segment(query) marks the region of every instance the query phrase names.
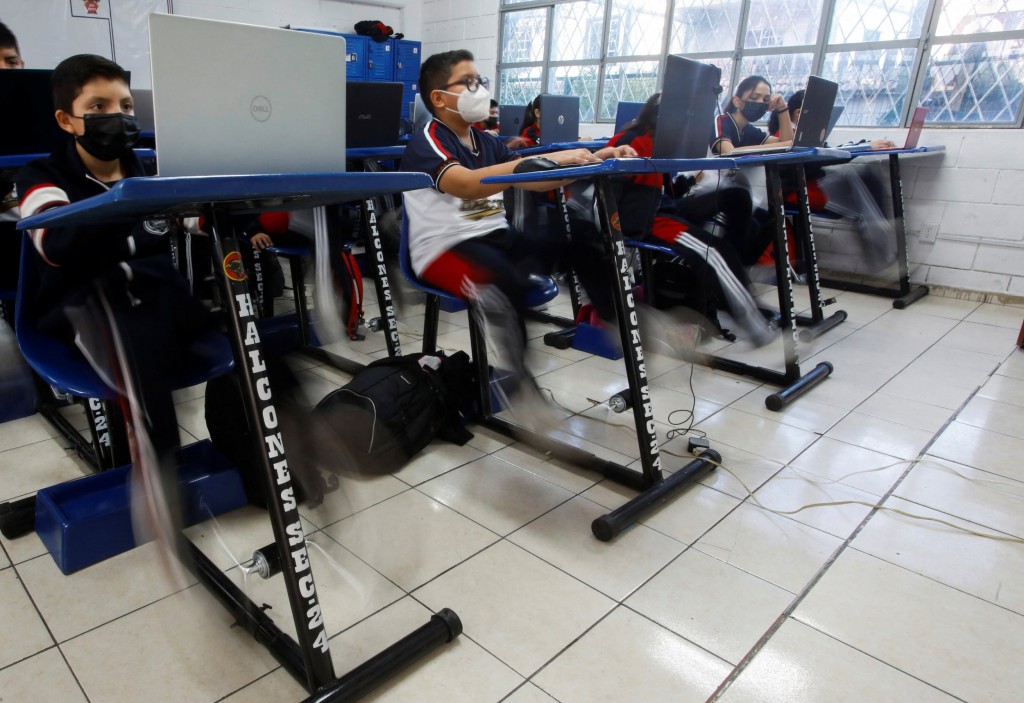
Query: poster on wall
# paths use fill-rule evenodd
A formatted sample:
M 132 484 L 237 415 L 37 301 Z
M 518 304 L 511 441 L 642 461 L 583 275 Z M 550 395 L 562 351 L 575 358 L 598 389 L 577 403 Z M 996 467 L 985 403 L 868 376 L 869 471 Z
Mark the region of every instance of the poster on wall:
M 171 12 L 171 0 L 3 0 L 2 19 L 18 38 L 22 56 L 28 68 L 52 68 L 69 56 L 81 53 L 97 54 L 113 60 L 131 72 L 133 87 L 149 88 L 151 83 L 149 55 L 148 18 L 152 12 Z
M 73 17 L 101 18 L 110 19 L 110 4 L 109 0 L 70 0 L 71 4 L 71 13 Z

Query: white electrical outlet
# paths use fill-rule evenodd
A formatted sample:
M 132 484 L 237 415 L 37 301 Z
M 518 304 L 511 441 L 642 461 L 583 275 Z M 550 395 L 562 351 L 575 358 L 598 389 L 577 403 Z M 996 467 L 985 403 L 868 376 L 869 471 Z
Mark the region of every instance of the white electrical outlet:
M 938 224 L 925 224 L 920 232 L 919 238 L 922 243 L 934 243 L 937 238 L 939 228 Z

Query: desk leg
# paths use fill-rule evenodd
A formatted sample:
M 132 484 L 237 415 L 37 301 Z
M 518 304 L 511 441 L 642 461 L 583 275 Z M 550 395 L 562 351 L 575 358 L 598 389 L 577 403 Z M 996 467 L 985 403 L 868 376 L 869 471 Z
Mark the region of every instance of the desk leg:
M 779 392 L 766 397 L 766 408 L 779 411 L 787 404 L 808 391 L 829 376 L 834 368 L 826 362 L 819 363 L 810 373 L 801 376 L 797 351 L 796 322 L 793 313 L 794 306 L 792 285 L 788 275 L 788 248 L 784 224 L 784 204 L 778 166 L 770 163 L 765 165 L 769 209 L 774 214 L 775 237 L 775 261 L 785 366 L 785 376 L 790 385 Z
M 614 267 L 614 302 L 618 320 L 627 378 L 635 401 L 632 406 L 642 464 L 644 488 L 639 495 L 611 513 L 598 517 L 592 524 L 592 533 L 600 540 L 609 541 L 631 525 L 645 512 L 659 504 L 712 469 L 714 465 L 705 459 L 697 459 L 666 478 L 663 477 L 652 403 L 639 329 L 638 318 L 630 274 L 619 222 L 619 215 L 611 184 L 607 179 L 599 179 L 596 185 L 601 226 L 606 248 Z M 710 453 L 709 458 L 718 456 Z
M 220 282 L 229 332 L 238 367 L 238 373 L 248 422 L 263 438 L 259 459 L 266 482 L 267 501 L 277 548 L 284 557 L 282 571 L 295 624 L 308 690 L 313 691 L 335 679 L 326 631 L 305 544 L 305 539 L 292 484 L 260 339 L 256 324 L 256 311 L 245 281 L 245 276 L 229 213 L 225 210 L 213 209 L 211 234 L 214 256 L 214 272 Z
M 582 304 L 582 286 L 574 270 L 570 267 L 568 272 L 571 286 L 570 295 L 572 314 L 572 320 L 529 309 L 526 314 L 528 318 L 557 326 L 562 326 L 563 330 L 547 333 L 544 338 L 545 344 L 558 348 L 564 349 L 571 346 L 576 324 Z M 559 224 L 562 228 L 569 242 L 572 242 L 572 235 L 568 202 L 563 189 L 556 189 L 555 196 L 561 221 Z
M 798 221 L 795 225 L 797 230 L 797 235 L 803 243 L 806 260 L 806 276 L 812 312 L 811 323 L 799 331 L 799 341 L 809 342 L 846 320 L 848 314 L 844 311 L 838 311 L 826 318 L 823 311 L 825 305 L 835 302 L 834 298 L 827 301 L 822 298 L 820 288 L 820 280 L 808 198 L 805 168 L 801 165 L 795 168 L 797 179 Z
M 362 204 L 362 213 L 363 229 L 368 265 L 374 267 L 375 290 L 383 323 L 381 327 L 385 333 L 388 353 L 390 357 L 402 356 L 402 352 L 399 338 L 396 312 L 377 221 L 377 214 L 374 197 L 367 197 Z
M 910 272 L 909 253 L 906 230 L 904 201 L 898 154 L 890 154 L 889 159 L 890 180 L 892 193 L 894 224 L 895 228 L 897 248 L 897 262 L 899 274 L 899 297 L 893 301 L 893 307 L 897 309 L 904 309 L 926 295 L 929 291 L 926 286 L 912 287 L 910 281 Z

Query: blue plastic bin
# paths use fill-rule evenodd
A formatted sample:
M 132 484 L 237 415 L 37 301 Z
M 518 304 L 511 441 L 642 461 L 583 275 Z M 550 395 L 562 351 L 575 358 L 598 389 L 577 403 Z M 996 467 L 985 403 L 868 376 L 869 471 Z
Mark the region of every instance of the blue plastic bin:
M 133 533 L 130 511 L 130 466 L 124 466 L 42 489 L 37 493 L 35 520 L 36 532 L 63 573 L 68 574 L 133 548 L 138 544 Z M 248 503 L 238 470 L 215 449 L 207 439 L 183 448 L 179 455 L 179 480 L 186 524 L 193 524 L 209 517 L 242 507 Z

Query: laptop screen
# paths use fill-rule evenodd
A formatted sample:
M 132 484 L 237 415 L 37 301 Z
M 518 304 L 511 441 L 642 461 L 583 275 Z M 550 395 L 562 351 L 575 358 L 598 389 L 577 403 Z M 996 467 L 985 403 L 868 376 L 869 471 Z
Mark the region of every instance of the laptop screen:
M 517 137 L 521 135 L 523 128 L 523 122 L 525 118 L 526 105 L 499 105 L 499 136 L 510 137 Z
M 154 123 L 152 91 L 148 89 L 131 89 L 134 107 L 134 112 L 139 124 L 139 128 L 141 132 L 147 132 L 151 133 L 155 131 Z
M 928 111 L 928 107 L 919 107 L 914 110 L 904 149 L 913 149 L 917 147 L 919 142 L 920 134 L 924 124 Z
M 3 129 L 0 129 L 0 155 L 11 155 L 49 153 L 58 145 L 66 142 L 70 137 L 60 129 L 54 116 L 55 111 L 50 83 L 51 70 L 22 69 L 18 70 L 0 70 L 0 102 L 4 107 Z
M 558 143 L 575 142 L 579 140 L 579 97 L 573 96 L 559 96 L 546 94 L 540 96 L 540 138 L 541 144 L 546 145 Z
M 614 130 L 615 135 L 620 133 L 628 123 L 635 119 L 644 105 L 642 102 L 624 102 L 620 101 L 617 106 Z
M 809 77 L 796 129 L 793 145 L 797 147 L 819 147 L 823 146 L 838 91 L 838 84 L 813 75 Z
M 155 122 L 159 171 L 164 176 L 345 171 L 345 79 L 346 46 L 343 37 L 152 13 L 149 20 Z
M 832 109 L 832 113 L 830 117 L 825 137 L 827 139 L 834 129 L 838 122 L 842 114 L 845 110 L 845 106 L 841 105 L 835 105 Z
M 670 54 L 667 58 L 666 69 L 659 110 L 659 118 L 653 146 L 653 155 L 657 158 L 704 158 L 708 152 L 708 134 L 713 133 L 715 109 L 721 89 L 721 70 L 717 67 Z M 663 114 L 667 119 L 660 119 Z
M 403 83 L 371 82 L 347 82 L 346 87 L 346 144 L 348 148 L 390 146 L 397 143 L 400 129 L 403 92 Z

